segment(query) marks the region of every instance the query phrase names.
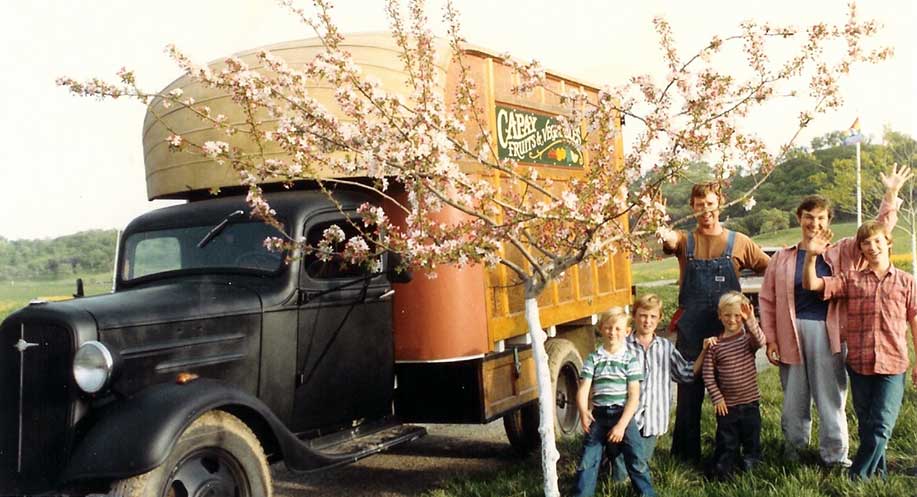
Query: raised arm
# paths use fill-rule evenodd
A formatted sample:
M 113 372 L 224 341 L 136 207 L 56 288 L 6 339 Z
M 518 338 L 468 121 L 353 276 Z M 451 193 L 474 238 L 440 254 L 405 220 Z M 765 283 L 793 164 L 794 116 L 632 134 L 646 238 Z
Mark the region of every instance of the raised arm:
M 897 196 L 900 190 L 907 181 L 911 179 L 912 175 L 911 167 L 903 166 L 899 167 L 896 162 L 892 167 L 891 173 L 887 175 L 883 172 L 880 172 L 880 179 L 886 190 L 883 200 L 892 210 L 893 219 L 882 219 L 882 211 L 880 208 L 880 214 L 877 220 L 890 228 L 896 224 L 897 218 L 897 207 L 898 201 Z
M 823 278 L 817 277 L 816 266 L 816 261 L 817 257 L 826 251 L 827 245 L 833 235 L 830 229 L 825 229 L 814 237 L 806 246 L 806 256 L 804 260 L 803 269 L 802 282 L 803 288 L 813 291 L 820 292 L 824 290 L 825 286 Z
M 752 349 L 757 350 L 766 344 L 767 340 L 759 325 L 757 320 L 754 315 L 754 311 L 752 305 L 749 303 L 742 303 L 741 307 L 741 311 L 746 330 L 749 336 Z

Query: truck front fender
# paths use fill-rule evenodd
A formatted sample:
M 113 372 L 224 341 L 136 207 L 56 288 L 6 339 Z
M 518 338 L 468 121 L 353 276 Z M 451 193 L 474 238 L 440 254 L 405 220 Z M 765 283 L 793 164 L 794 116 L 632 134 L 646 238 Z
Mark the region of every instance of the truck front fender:
M 197 418 L 210 410 L 219 409 L 233 413 L 251 425 L 258 424 L 270 431 L 252 429 L 261 437 L 273 437 L 271 441 L 286 457 L 290 457 L 307 466 L 324 466 L 332 462 L 305 447 L 259 399 L 222 382 L 208 379 L 199 379 L 186 384 L 157 384 L 114 404 L 98 416 L 76 446 L 61 479 L 61 484 L 82 480 L 111 480 L 127 478 L 150 471 L 164 462 L 182 433 Z

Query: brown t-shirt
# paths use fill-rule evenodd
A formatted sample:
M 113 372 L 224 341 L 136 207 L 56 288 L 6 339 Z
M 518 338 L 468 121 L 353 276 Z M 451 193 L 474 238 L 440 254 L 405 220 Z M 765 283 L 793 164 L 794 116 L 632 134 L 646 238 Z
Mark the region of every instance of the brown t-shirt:
M 737 277 L 741 269 L 751 269 L 758 274 L 763 274 L 767 267 L 770 258 L 760 247 L 744 234 L 736 232 L 732 255 L 732 261 Z M 721 257 L 725 250 L 727 242 L 727 231 L 724 227 L 720 235 L 702 235 L 694 230 L 694 258 L 699 259 L 715 259 Z M 678 260 L 680 269 L 679 284 L 683 278 L 686 262 L 687 233 L 680 229 L 677 233 L 677 242 L 674 251 L 663 245 L 663 251 L 667 254 L 675 254 Z

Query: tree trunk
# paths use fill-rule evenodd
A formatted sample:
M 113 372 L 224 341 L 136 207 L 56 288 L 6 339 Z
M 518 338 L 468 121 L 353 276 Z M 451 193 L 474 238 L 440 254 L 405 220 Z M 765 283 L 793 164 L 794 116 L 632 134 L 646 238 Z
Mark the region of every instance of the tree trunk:
M 555 441 L 555 403 L 553 387 L 549 372 L 547 355 L 544 344 L 547 337 L 541 326 L 537 300 L 533 297 L 527 297 L 525 301 L 525 314 L 532 342 L 533 357 L 535 362 L 539 396 L 540 425 L 539 430 L 541 437 L 542 463 L 544 484 L 544 497 L 559 497 L 558 479 L 556 467 L 559 457 Z

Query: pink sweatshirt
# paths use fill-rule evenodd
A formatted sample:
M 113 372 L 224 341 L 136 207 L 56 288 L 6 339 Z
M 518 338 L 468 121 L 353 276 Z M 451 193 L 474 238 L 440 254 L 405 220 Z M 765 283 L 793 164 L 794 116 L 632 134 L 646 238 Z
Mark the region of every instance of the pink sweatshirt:
M 798 245 L 780 250 L 771 259 L 765 274 L 759 296 L 760 324 L 769 344 L 776 343 L 782 364 L 800 364 L 802 360 L 798 344 L 796 324 L 794 280 Z M 857 269 L 862 265 L 861 254 L 854 238 L 845 238 L 829 246 L 823 257 L 834 275 Z M 826 323 L 830 346 L 833 353 L 839 353 L 846 334 L 846 299 L 834 299 L 829 301 Z M 895 206 L 891 206 L 883 199 L 876 221 L 885 224 L 890 231 L 896 224 L 899 198 Z

